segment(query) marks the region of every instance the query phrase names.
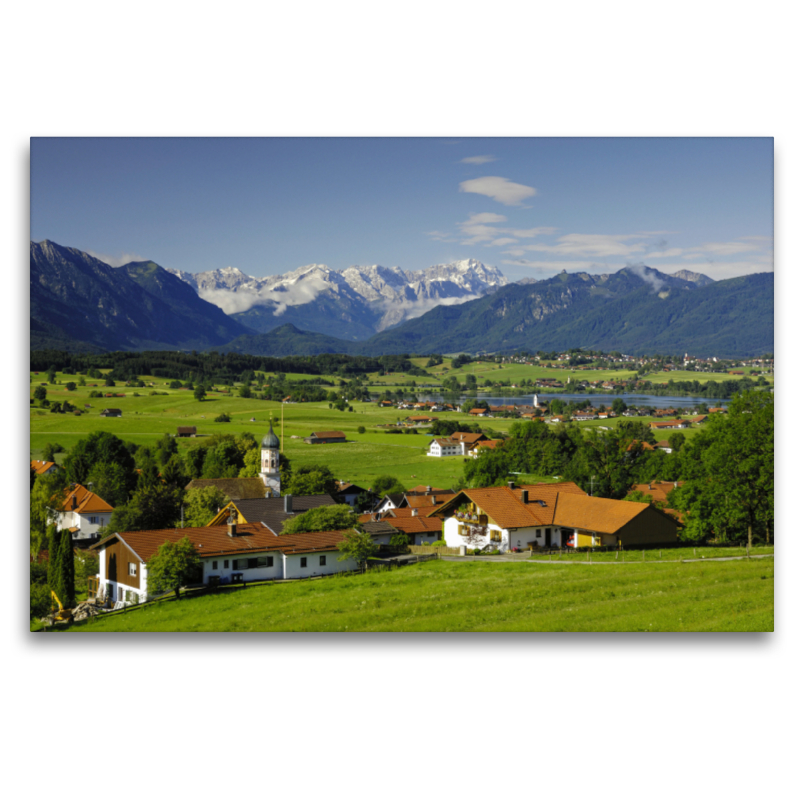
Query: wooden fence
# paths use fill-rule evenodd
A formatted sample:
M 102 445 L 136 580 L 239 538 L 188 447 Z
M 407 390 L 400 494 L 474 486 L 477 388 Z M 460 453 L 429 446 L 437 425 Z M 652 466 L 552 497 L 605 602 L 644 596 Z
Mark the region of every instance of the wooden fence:
M 452 555 L 459 555 L 460 551 L 458 547 L 435 546 L 423 545 L 410 545 L 408 549 L 412 554 L 429 554 Z

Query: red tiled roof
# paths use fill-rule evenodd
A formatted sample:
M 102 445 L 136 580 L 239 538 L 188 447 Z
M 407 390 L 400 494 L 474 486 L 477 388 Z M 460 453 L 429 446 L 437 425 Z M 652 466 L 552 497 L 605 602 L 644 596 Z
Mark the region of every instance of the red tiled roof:
M 55 462 L 50 461 L 32 460 L 30 461 L 31 467 L 37 475 L 45 474 L 51 467 L 55 466 Z
M 672 482 L 667 481 L 654 482 L 634 485 L 628 494 L 637 491 L 652 497 L 653 502 L 666 502 L 668 494 L 675 488 L 683 485 L 683 481 Z
M 277 551 L 288 554 L 336 550 L 346 531 L 332 531 L 291 534 L 279 536 L 260 523 L 237 525 L 237 536 L 228 536 L 228 526 L 217 526 L 125 532 L 113 534 L 94 545 L 89 549 L 101 549 L 116 539 L 123 541 L 139 558 L 146 562 L 155 555 L 162 544 L 168 541 L 177 542 L 187 536 L 201 557 L 233 555 L 251 552 Z
M 432 493 L 428 494 L 412 495 L 405 495 L 409 508 L 430 508 L 441 505 L 456 496 L 454 492 Z
M 439 532 L 442 528 L 442 522 L 440 519 L 420 516 L 410 516 L 407 517 L 387 519 L 383 520 L 396 529 L 404 533 L 412 533 Z
M 614 500 L 566 493 L 559 497 L 554 520 L 555 525 L 594 531 L 600 533 L 613 534 L 648 508 L 650 504 Z
M 110 512 L 115 509 L 100 497 L 79 484 L 74 484 L 67 489 L 60 507 L 62 512 L 69 512 L 74 511 L 83 514 L 96 512 Z M 73 508 L 72 501 L 75 497 L 75 505 Z

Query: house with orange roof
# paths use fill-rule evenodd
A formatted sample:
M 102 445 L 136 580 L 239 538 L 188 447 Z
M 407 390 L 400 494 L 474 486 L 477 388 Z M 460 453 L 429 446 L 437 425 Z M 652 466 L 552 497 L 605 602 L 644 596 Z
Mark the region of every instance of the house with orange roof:
M 197 576 L 197 583 L 212 585 L 276 579 L 292 579 L 316 576 L 357 569 L 357 563 L 351 559 L 339 560 L 339 545 L 344 539 L 345 530 L 279 535 L 263 523 L 243 524 L 232 522 L 225 526 L 214 526 L 114 533 L 90 547 L 99 554 L 99 571 L 95 581 L 89 581 L 108 600 L 120 605 L 147 600 L 150 596 L 147 585 L 147 564 L 165 542 L 177 542 L 187 537 L 200 557 L 201 569 Z
M 49 474 L 58 469 L 57 463 L 51 461 L 31 460 L 30 462 L 31 468 L 37 476 Z
M 428 515 L 442 518 L 445 543 L 449 546 L 466 546 L 470 548 L 508 550 L 513 548 L 583 546 L 625 546 L 673 542 L 677 540 L 677 523 L 673 518 L 648 504 L 591 497 L 572 482 L 516 486 L 511 481 L 507 486 L 478 489 L 463 489 L 451 500 Z
M 73 540 L 84 540 L 97 538 L 108 524 L 114 508 L 96 494 L 79 484 L 72 484 L 66 489 L 64 494 L 54 498 L 54 510 L 56 514 L 56 526 L 58 530 L 69 530 Z
M 475 444 L 473 448 L 471 449 L 470 454 L 473 458 L 477 458 L 482 452 L 495 449 L 503 444 L 504 440 L 499 439 L 497 440 L 491 440 L 481 441 Z

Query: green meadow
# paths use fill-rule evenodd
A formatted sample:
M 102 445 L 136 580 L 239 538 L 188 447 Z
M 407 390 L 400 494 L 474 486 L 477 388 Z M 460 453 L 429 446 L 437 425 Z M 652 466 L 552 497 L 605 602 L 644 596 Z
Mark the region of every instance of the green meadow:
M 80 409 L 87 403 L 93 406 L 81 415 L 52 413 L 47 409 L 30 407 L 30 452 L 32 458 L 39 458 L 46 442 L 57 442 L 69 450 L 78 439 L 94 431 L 105 430 L 138 444 L 153 444 L 165 433 L 176 434 L 178 426 L 196 425 L 200 436 L 226 432 L 236 434 L 248 431 L 259 438 L 268 430 L 270 414 L 280 437 L 281 413 L 284 418 L 282 439 L 285 453 L 295 465 L 322 463 L 328 465 L 339 480 L 369 484 L 378 474 L 393 474 L 408 487 L 422 483 L 449 489 L 462 474 L 462 458 L 431 458 L 426 455 L 430 439 L 423 427 L 417 434 L 388 434 L 377 426 L 395 423 L 414 413 L 393 408 L 382 409 L 373 403 L 354 402 L 354 413 L 329 409 L 327 402 L 290 404 L 240 398 L 235 390 L 230 394 L 211 392 L 203 402 L 197 401 L 190 390 L 170 390 L 166 380 L 143 377 L 144 382 L 154 382 L 156 386 L 143 388 L 87 386 L 68 392 L 63 386 L 77 376 L 58 374 L 56 379 L 60 384 L 46 386 L 50 402 L 68 400 Z M 342 430 L 348 438 L 347 444 L 308 445 L 303 440 L 311 431 Z M 508 432 L 515 419 L 494 418 L 482 421 L 483 426 L 499 432 Z M 582 428 L 614 428 L 623 418 L 579 423 Z M 94 390 L 124 393 L 126 397 L 88 398 L 89 392 Z M 467 415 L 450 412 L 436 413 L 437 418 L 468 421 Z M 100 412 L 107 407 L 121 408 L 121 418 L 100 417 Z M 217 423 L 214 418 L 224 412 L 231 417 L 231 423 Z M 197 444 L 198 439 L 179 439 L 181 448 Z M 39 376 L 32 375 L 31 392 L 40 383 Z M 547 480 L 553 477 L 543 475 L 520 479 Z M 682 432 L 691 438 L 700 428 L 694 428 Z M 360 426 L 365 427 L 365 434 L 357 433 Z M 149 396 L 154 389 L 159 395 Z
M 305 581 L 265 584 L 175 601 L 169 600 L 71 625 L 69 630 L 86 632 L 221 631 L 431 631 L 435 632 L 468 631 L 625 631 L 648 632 L 687 631 L 774 631 L 774 564 L 772 559 L 693 563 L 629 563 L 617 565 L 552 565 L 533 562 L 430 561 L 394 570 Z

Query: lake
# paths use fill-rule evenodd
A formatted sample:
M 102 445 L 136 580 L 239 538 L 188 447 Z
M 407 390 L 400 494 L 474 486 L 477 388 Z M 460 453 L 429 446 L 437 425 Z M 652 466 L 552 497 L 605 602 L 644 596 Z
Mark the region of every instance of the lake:
M 655 408 L 691 408 L 703 402 L 710 407 L 719 407 L 726 406 L 732 401 L 724 399 L 709 399 L 698 397 L 688 397 L 658 396 L 643 394 L 590 394 L 584 393 L 562 394 L 552 394 L 538 393 L 539 403 L 549 404 L 556 398 L 565 402 L 576 401 L 589 401 L 591 405 L 597 407 L 603 405 L 610 407 L 615 397 L 621 397 L 628 406 L 651 406 Z M 477 396 L 461 395 L 458 402 L 462 402 L 468 399 L 485 401 L 492 405 L 533 405 L 533 394 L 506 397 L 478 394 Z M 419 401 L 448 402 L 442 394 L 418 394 Z

